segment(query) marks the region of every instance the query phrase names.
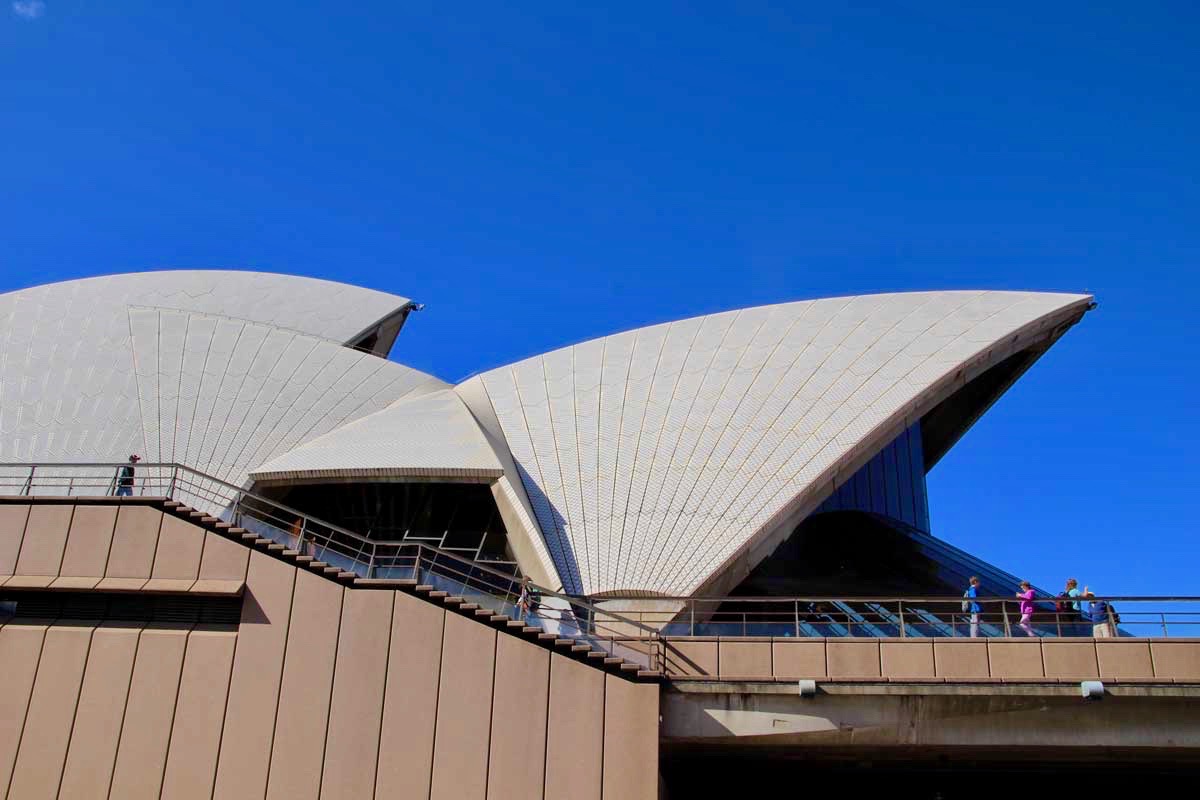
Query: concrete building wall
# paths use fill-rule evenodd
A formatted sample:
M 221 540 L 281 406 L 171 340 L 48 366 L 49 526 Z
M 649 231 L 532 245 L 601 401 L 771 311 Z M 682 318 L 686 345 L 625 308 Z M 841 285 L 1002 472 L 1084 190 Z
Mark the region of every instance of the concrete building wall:
M 214 581 L 246 579 L 242 620 L 237 626 L 12 619 L 0 627 L 0 660 L 5 674 L 0 701 L 0 798 L 381 798 L 622 798 L 650 800 L 658 795 L 658 686 L 630 682 L 400 591 L 348 588 L 256 550 L 250 550 L 162 512 L 101 514 L 73 504 L 0 505 L 0 531 L 14 552 L 11 570 L 23 562 L 52 579 L 61 567 L 52 554 L 79 547 L 81 569 L 99 579 L 110 565 L 135 592 L 160 579 L 165 591 L 184 591 L 208 572 Z M 106 535 L 117 553 L 99 557 Z M 225 544 L 250 555 L 239 561 Z

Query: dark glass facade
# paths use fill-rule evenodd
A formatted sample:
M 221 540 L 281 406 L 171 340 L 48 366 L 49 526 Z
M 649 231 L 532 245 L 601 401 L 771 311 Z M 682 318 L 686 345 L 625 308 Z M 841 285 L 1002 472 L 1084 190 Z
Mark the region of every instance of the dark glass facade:
M 926 533 L 930 532 L 921 429 L 919 422 L 911 426 L 866 464 L 817 509 L 813 514 L 837 511 L 866 511 L 897 520 Z

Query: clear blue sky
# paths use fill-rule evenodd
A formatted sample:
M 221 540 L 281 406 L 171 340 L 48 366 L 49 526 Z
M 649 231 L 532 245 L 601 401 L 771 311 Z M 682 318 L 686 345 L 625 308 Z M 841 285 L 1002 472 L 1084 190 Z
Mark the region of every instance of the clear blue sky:
M 428 304 L 405 328 L 392 357 L 450 380 L 573 341 L 640 325 L 742 306 L 847 293 L 928 288 L 1091 290 L 1100 304 L 984 418 L 930 476 L 935 533 L 1037 583 L 1056 588 L 1069 573 L 1107 593 L 1199 593 L 1197 378 L 1194 328 L 1200 240 L 1200 11 L 1194 2 L 996 4 L 966 12 L 959 3 L 710 4 L 637 3 L 581 12 L 564 3 L 196 3 L 5 0 L 0 15 L 0 291 L 66 278 L 162 267 L 254 268 L 332 278 L 396 292 Z

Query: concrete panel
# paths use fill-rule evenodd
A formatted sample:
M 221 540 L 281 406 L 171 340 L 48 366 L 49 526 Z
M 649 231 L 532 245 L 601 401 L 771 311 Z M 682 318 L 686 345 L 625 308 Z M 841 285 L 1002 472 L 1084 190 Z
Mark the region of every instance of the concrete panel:
M 606 678 L 604 725 L 603 774 L 603 800 L 658 800 L 659 702 L 659 687 L 655 684 L 638 684 L 609 674 Z
M 773 656 L 773 669 L 775 677 L 797 679 L 826 677 L 826 653 L 824 640 L 802 641 L 781 641 L 777 640 L 772 642 Z
M 54 797 L 59 787 L 93 628 L 89 626 L 53 625 L 46 630 L 41 656 L 8 795 L 12 798 Z
M 1150 644 L 1155 677 L 1192 680 L 1200 681 L 1200 641 L 1174 642 L 1155 641 Z
M 932 640 L 903 642 L 893 641 L 880 641 L 880 662 L 883 676 L 890 678 L 935 678 L 935 666 Z
M 150 578 L 160 526 L 164 515 L 162 511 L 145 506 L 120 506 L 105 574 L 109 578 Z
M 492 709 L 494 728 L 491 739 L 487 796 L 489 800 L 505 800 L 509 798 L 526 798 L 538 800 L 542 797 L 545 766 L 550 652 L 512 636 L 499 636 L 497 643 L 495 686 Z
M 140 635 L 112 781 L 110 796 L 131 800 L 155 800 L 159 797 L 176 704 L 184 653 L 188 637 L 188 626 L 145 628 Z
M 222 724 L 237 635 L 235 630 L 197 629 L 189 634 L 180 683 L 163 782 L 162 797 L 180 800 L 209 800 L 212 794 Z
M 848 678 L 881 677 L 879 642 L 875 641 L 842 641 L 826 641 L 829 679 Z
M 718 667 L 720 675 L 725 678 L 741 677 L 768 678 L 772 676 L 772 649 L 770 641 L 739 641 L 722 639 L 719 643 Z
M 1062 641 L 1042 640 L 1043 664 L 1047 678 L 1081 679 L 1099 677 L 1098 665 L 1095 644 L 1091 641 Z
M 29 576 L 57 576 L 62 562 L 68 533 L 74 509 L 74 505 L 54 504 L 50 505 L 36 505 L 31 508 L 22 545 L 14 574 Z
M 63 576 L 99 578 L 103 576 L 114 531 L 118 509 L 114 506 L 88 505 L 79 505 L 75 509 L 59 574 Z
M 674 639 L 664 642 L 664 659 L 668 674 L 683 676 L 716 676 L 718 672 L 718 642 L 714 640 L 686 640 Z
M 317 798 L 320 791 L 322 764 L 344 590 L 340 585 L 301 569 L 297 574 L 276 716 L 267 793 L 268 798 Z
M 442 608 L 396 591 L 391 628 L 391 637 L 384 699 L 380 748 L 387 756 L 378 760 L 375 797 L 424 798 L 429 797 L 445 612 Z
M 1149 643 L 1144 641 L 1129 642 L 1096 640 L 1096 647 L 1100 676 L 1104 678 L 1154 678 L 1154 672 Z
M 228 580 L 245 581 L 250 549 L 211 532 L 206 532 L 202 557 L 199 573 L 199 580 Z
M 321 798 L 354 798 L 371 797 L 374 787 L 381 727 L 381 718 L 386 678 L 394 592 L 367 590 L 347 590 L 344 598 L 341 625 L 338 641 L 332 700 L 325 751 L 325 764 L 321 787 Z
M 487 767 L 496 638 L 496 631 L 457 614 L 446 614 L 433 762 L 431 800 L 482 800 L 486 797 Z
M 225 798 L 263 797 L 265 792 L 291 602 L 295 568 L 255 550 L 250 557 L 246 591 L 225 714 L 214 794 L 214 800 Z
M 0 505 L 0 575 L 11 575 L 14 571 L 20 550 L 30 506 L 26 505 L 6 505 Z
M 206 531 L 190 523 L 170 515 L 164 515 L 161 525 L 151 577 L 155 579 L 187 580 L 191 581 L 197 578 Z
M 604 738 L 604 701 L 606 673 L 554 653 L 551 659 L 545 783 L 545 800 L 600 800 Z
M 107 798 L 112 777 L 141 626 L 121 627 L 106 625 L 97 628 L 93 635 L 75 718 L 59 796 L 66 798 Z
M 992 678 L 1013 679 L 1044 678 L 1044 674 L 1040 642 L 1036 640 L 999 641 L 991 640 L 987 643 L 989 656 L 990 674 Z
M 935 676 L 951 679 L 985 679 L 991 677 L 988 655 L 988 643 L 984 640 L 939 640 L 934 642 Z
M 15 624 L 10 623 L 0 628 L 0 663 L 4 668 L 3 689 L 0 693 L 0 720 L 5 721 L 0 726 L 0 786 L 8 786 L 24 726 L 46 630 L 46 626 Z

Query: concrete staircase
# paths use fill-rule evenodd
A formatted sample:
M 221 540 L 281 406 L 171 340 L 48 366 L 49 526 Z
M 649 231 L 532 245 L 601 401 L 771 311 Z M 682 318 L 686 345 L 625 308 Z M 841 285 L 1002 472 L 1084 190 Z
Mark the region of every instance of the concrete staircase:
M 318 560 L 244 528 L 238 527 L 175 500 L 164 499 L 150 503 L 160 506 L 164 512 L 186 520 L 207 530 L 354 589 L 403 591 L 462 615 L 496 628 L 509 635 L 518 636 L 542 647 L 633 680 L 654 681 L 661 679 L 661 671 L 647 669 L 640 664 L 611 654 L 585 639 L 563 636 L 514 619 L 479 602 L 477 597 L 468 598 L 457 596 L 411 579 L 387 579 L 363 578 L 354 573 Z

